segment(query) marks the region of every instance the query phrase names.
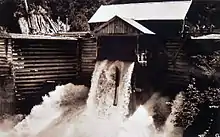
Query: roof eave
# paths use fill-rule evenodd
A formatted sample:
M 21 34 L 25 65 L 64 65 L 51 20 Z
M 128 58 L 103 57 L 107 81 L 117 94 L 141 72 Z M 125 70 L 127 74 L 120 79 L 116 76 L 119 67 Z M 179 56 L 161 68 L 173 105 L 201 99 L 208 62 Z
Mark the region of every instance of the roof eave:
M 95 16 L 99 16 L 96 14 L 100 14 L 101 11 L 102 13 L 103 8 L 110 6 L 115 6 L 113 5 L 102 5 L 95 13 L 90 19 L 90 20 L 87 22 L 91 24 L 93 23 L 97 23 L 106 22 L 111 18 L 116 15 L 117 15 L 118 15 L 118 13 L 114 13 L 114 11 L 112 15 L 112 17 L 104 17 L 107 19 L 102 18 L 104 19 L 99 19 Z M 188 1 L 186 1 L 187 3 L 188 2 L 186 6 L 185 4 L 185 10 L 183 7 L 183 11 L 186 13 L 183 13 L 180 17 L 180 18 L 170 18 L 168 17 L 169 18 L 164 18 L 162 17 L 161 19 L 159 18 L 146 19 L 136 18 L 134 19 L 139 21 L 142 20 L 159 20 L 157 21 L 162 20 L 184 20 L 192 4 L 192 0 Z M 134 4 L 134 3 L 130 3 L 128 4 L 115 4 L 118 5 L 125 5 L 125 6 L 130 4 Z M 136 4 L 144 4 L 142 3 L 135 3 Z M 158 2 L 152 2 L 155 3 L 160 3 Z M 170 3 L 168 2 L 162 2 L 165 3 Z M 180 2 L 184 2 L 184 1 L 178 1 Z M 147 2 L 145 3 L 149 3 L 151 2 Z M 104 14 L 103 12 L 102 14 Z M 115 14 L 114 16 L 113 14 L 114 14 Z
M 97 32 L 107 25 L 113 21 L 117 18 L 121 19 L 122 20 L 130 25 L 134 28 L 138 30 L 138 31 L 144 35 L 155 35 L 155 33 L 143 26 L 137 22 L 133 20 L 135 22 L 142 26 L 145 30 L 141 30 L 131 24 L 124 19 L 119 16 L 114 16 L 114 17 L 107 22 L 106 22 L 93 31 L 94 34 L 96 34 L 96 32 Z
M 135 19 L 135 21 L 181 21 L 185 20 L 186 16 L 185 17 L 178 19 L 149 19 L 145 20 L 141 19 Z M 102 23 L 108 22 L 108 20 L 106 21 L 97 21 L 99 22 L 94 21 L 90 21 L 88 22 L 89 24 Z M 116 16 L 117 16 L 117 15 L 116 14 Z

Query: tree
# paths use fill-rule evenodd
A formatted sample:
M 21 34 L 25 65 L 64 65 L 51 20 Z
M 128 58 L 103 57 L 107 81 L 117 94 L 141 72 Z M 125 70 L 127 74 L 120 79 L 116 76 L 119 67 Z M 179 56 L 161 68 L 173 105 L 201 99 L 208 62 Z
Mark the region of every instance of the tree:
M 50 11 L 52 17 L 55 21 L 58 17 L 64 22 L 66 22 L 66 18 L 68 18 L 68 20 L 71 26 L 71 31 L 85 31 L 89 30 L 88 21 L 89 19 L 95 12 L 99 7 L 102 3 L 103 4 L 105 3 L 103 1 L 95 0 L 48 0 L 44 3 L 46 3 L 46 5 Z
M 14 32 L 18 32 L 19 30 L 18 24 L 14 23 L 17 20 L 14 17 L 14 12 L 15 12 L 17 8 L 17 4 L 16 0 L 2 0 L 0 3 L 0 18 L 1 16 L 0 22 L 0 26 L 5 29 L 6 29 L 11 32 L 13 31 Z
M 55 22 L 60 16 L 61 21 L 66 23 L 66 22 L 68 18 L 68 24 L 72 25 L 71 26 L 71 31 L 85 31 L 89 30 L 89 26 L 87 22 L 88 22 L 89 19 L 99 7 L 102 4 L 104 4 L 104 1 L 100 0 L 27 0 L 30 9 L 36 7 L 34 6 L 40 5 L 45 9 L 49 12 L 48 13 L 53 19 Z M 7 27 L 10 32 L 19 32 L 19 27 L 18 23 L 13 23 L 18 21 L 18 16 L 14 16 L 14 14 L 15 13 L 19 13 L 15 15 L 23 15 L 25 11 L 24 10 L 24 5 L 23 0 L 3 0 L 1 1 L 0 2 L 0 15 L 1 19 L 0 22 L 0 26 L 2 26 Z

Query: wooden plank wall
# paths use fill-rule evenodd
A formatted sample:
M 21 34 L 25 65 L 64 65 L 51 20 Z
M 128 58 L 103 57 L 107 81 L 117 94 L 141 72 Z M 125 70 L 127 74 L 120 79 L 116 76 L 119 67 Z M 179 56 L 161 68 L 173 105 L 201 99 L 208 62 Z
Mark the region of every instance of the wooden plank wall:
M 86 85 L 90 85 L 90 82 L 95 65 L 96 61 L 96 47 L 97 45 L 96 38 L 92 37 L 88 37 L 88 38 L 85 37 L 80 39 L 80 54 L 81 52 L 80 59 L 81 68 L 80 75 L 80 79 L 81 83 Z
M 12 72 L 11 62 L 12 60 L 12 49 L 11 40 L 9 39 L 2 39 L 4 38 L 0 39 L 0 115 L 9 114 L 13 114 L 14 112 L 14 76 Z
M 184 42 L 182 40 L 178 39 L 167 40 L 166 47 L 169 55 L 168 64 L 168 84 L 184 85 L 188 85 L 190 73 L 189 75 L 189 63 L 186 58 L 184 52 L 183 47 Z
M 48 40 L 14 40 L 13 49 L 13 58 L 15 69 L 15 79 L 16 91 L 17 105 L 18 103 L 17 109 L 17 113 L 28 113 L 33 106 L 34 105 L 39 103 L 40 97 L 50 91 L 44 87 L 47 81 L 54 81 L 55 84 L 60 83 L 64 83 L 73 82 L 78 76 L 79 66 L 78 62 L 78 58 L 77 41 Z M 22 110 L 21 106 L 26 107 L 25 110 Z
M 8 75 L 10 71 L 10 67 L 8 63 L 6 49 L 7 51 L 7 46 L 5 45 L 7 45 L 6 41 L 7 43 L 6 39 L 0 39 L 0 67 L 1 65 L 0 70 L 0 76 L 4 76 Z
M 121 19 L 117 18 L 115 18 L 114 21 L 110 22 L 110 23 L 103 27 L 98 29 L 96 32 L 98 34 L 138 34 L 139 32 L 132 26 L 126 22 Z
M 89 87 L 90 86 L 90 82 L 95 65 L 96 61 L 97 47 L 97 41 L 95 37 L 90 34 L 92 33 L 88 32 L 69 32 L 60 34 L 62 36 L 74 37 L 78 37 L 79 53 L 78 58 L 79 56 L 79 62 L 78 62 L 80 66 L 80 71 L 79 69 L 80 74 L 79 78 L 76 84 L 81 84 L 85 85 Z

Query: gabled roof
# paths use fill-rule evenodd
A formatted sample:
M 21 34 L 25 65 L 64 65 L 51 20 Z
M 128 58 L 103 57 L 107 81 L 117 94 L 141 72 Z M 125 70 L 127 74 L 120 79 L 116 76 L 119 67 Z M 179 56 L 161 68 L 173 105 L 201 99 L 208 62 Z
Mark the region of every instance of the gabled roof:
M 150 30 L 139 23 L 132 19 L 125 18 L 117 16 L 115 16 L 120 18 L 135 28 L 141 32 L 145 34 L 156 34 Z
M 105 23 L 95 30 L 94 31 L 95 33 L 99 31 L 100 30 L 105 27 L 116 19 L 119 19 L 125 22 L 140 32 L 144 34 L 153 34 L 151 35 L 156 34 L 139 23 L 134 20 L 121 17 L 116 15 L 116 16 L 111 19 L 107 22 Z
M 125 18 L 136 20 L 184 20 L 189 9 L 191 5 L 192 1 L 188 1 L 180 1 L 160 2 L 156 2 L 136 3 L 125 4 L 107 5 L 102 5 L 96 12 L 89 21 L 89 23 L 93 23 L 106 22 L 112 18 L 117 15 L 118 16 Z

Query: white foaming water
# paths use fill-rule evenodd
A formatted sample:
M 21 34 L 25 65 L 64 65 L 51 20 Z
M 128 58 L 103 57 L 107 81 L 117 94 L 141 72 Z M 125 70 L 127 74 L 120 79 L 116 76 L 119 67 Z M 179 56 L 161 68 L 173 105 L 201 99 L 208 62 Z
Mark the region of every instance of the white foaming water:
M 155 134 L 152 117 L 148 113 L 146 107 L 140 106 L 134 114 L 129 119 L 128 117 L 132 111 L 130 107 L 132 91 L 131 90 L 131 77 L 135 63 L 127 63 L 118 61 L 112 62 L 106 60 L 101 62 L 97 62 L 94 70 L 89 95 L 87 87 L 82 86 L 78 86 L 71 84 L 61 86 L 57 86 L 55 91 L 51 92 L 49 97 L 45 96 L 42 104 L 34 107 L 31 112 L 23 121 L 19 123 L 9 132 L 2 137 L 154 137 L 158 137 L 160 136 Z M 115 75 L 115 66 L 120 70 L 120 78 L 119 87 L 117 88 L 118 98 L 117 106 L 113 106 L 114 96 L 116 88 L 114 79 Z
M 142 106 L 140 106 L 136 111 L 133 116 L 132 116 L 125 122 L 124 123 L 120 129 L 118 135 L 118 137 L 153 137 L 153 133 L 154 129 L 153 125 L 153 121 L 152 117 L 150 117 L 148 113 L 144 107 Z
M 92 82 L 88 100 L 87 101 L 87 107 L 82 116 L 76 125 L 78 130 L 74 132 L 77 133 L 73 136 L 82 137 L 116 137 L 118 130 L 120 126 L 126 119 L 130 112 L 129 105 L 130 105 L 131 87 L 130 81 L 134 65 L 133 63 L 126 63 L 118 61 L 114 62 L 107 61 L 103 61 L 96 64 L 96 68 L 93 74 Z M 113 105 L 116 84 L 114 80 L 115 75 L 115 67 L 118 67 L 120 74 L 120 82 L 118 89 L 117 88 L 118 94 L 118 101 L 117 106 Z
M 37 135 L 46 129 L 46 128 L 55 122 L 58 122 L 60 118 L 63 119 L 65 118 L 65 113 L 74 109 L 75 113 L 76 113 L 84 108 L 86 97 L 87 99 L 88 90 L 86 87 L 82 86 L 76 86 L 72 84 L 69 84 L 61 86 L 57 86 L 55 91 L 49 93 L 50 97 L 46 96 L 43 97 L 43 101 L 41 105 L 34 106 L 29 115 L 22 121 L 15 126 L 12 131 L 8 133 L 9 135 L 7 136 L 12 137 L 32 137 L 39 136 Z

